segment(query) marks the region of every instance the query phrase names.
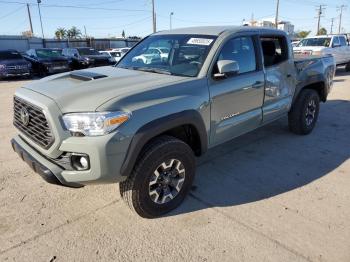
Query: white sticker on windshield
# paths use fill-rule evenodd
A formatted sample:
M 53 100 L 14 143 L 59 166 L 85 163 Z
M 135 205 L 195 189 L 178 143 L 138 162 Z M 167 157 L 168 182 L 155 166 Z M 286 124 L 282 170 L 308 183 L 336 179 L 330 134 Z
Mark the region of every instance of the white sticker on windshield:
M 207 46 L 211 44 L 213 40 L 214 39 L 198 38 L 190 38 L 187 43 L 188 44 L 201 45 L 205 45 Z

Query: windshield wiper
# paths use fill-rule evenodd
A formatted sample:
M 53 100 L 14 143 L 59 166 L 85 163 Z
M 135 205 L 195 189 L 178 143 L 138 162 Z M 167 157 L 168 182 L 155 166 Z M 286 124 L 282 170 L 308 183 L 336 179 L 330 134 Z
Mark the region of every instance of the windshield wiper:
M 167 70 L 155 68 L 141 67 L 134 67 L 131 69 L 142 71 L 155 73 L 164 74 L 171 75 L 171 72 L 167 71 Z

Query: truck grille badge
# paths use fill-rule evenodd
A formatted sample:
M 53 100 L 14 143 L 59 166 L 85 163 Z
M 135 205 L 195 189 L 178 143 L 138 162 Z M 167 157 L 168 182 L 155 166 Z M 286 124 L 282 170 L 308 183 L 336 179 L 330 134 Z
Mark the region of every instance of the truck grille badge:
M 24 126 L 27 126 L 29 122 L 29 114 L 26 108 L 23 107 L 20 111 L 20 117 L 21 121 Z

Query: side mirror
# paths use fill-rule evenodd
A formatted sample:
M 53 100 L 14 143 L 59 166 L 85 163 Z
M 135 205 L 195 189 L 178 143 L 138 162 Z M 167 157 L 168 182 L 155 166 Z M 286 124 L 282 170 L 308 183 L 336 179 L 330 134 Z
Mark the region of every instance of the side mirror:
M 342 46 L 339 44 L 333 44 L 332 47 L 335 48 Z
M 239 66 L 237 62 L 233 60 L 221 60 L 217 62 L 217 66 L 219 73 L 215 74 L 214 73 L 214 78 L 219 79 L 236 75 L 239 73 Z
M 78 54 L 76 53 L 74 53 L 73 56 L 77 58 L 78 58 Z

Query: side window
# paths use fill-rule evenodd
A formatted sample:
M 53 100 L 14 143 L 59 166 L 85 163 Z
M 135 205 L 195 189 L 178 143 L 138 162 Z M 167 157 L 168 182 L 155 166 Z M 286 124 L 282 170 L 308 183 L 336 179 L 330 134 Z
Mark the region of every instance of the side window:
M 255 52 L 254 45 L 253 41 L 251 37 L 237 37 L 239 38 L 234 38 L 228 41 L 223 47 L 220 53 L 218 60 L 232 60 L 237 62 L 239 67 L 239 73 L 241 74 L 254 71 L 257 69 Z
M 288 60 L 288 48 L 287 41 L 285 37 L 273 36 L 275 37 L 261 37 L 261 42 L 264 59 L 264 63 L 265 67 L 267 67 L 275 65 L 284 61 Z
M 338 37 L 334 37 L 333 40 L 333 44 L 332 42 L 333 47 L 336 45 L 340 45 L 339 38 Z
M 341 46 L 346 46 L 347 44 L 345 38 L 346 37 L 341 36 L 343 37 L 339 37 L 339 41 Z

